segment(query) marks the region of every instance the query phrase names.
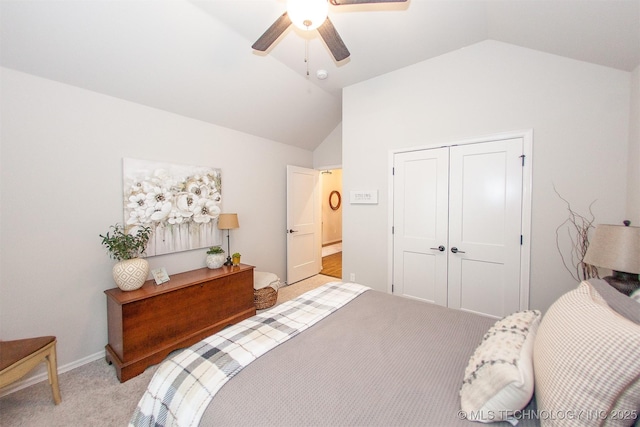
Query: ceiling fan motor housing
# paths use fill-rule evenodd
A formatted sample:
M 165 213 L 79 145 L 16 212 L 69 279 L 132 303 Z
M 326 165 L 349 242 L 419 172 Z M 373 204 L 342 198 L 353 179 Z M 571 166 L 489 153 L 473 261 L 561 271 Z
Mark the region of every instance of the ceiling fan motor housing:
M 287 12 L 293 24 L 297 27 L 304 30 L 312 30 L 317 28 L 326 20 L 328 13 L 328 4 L 326 0 L 287 0 Z

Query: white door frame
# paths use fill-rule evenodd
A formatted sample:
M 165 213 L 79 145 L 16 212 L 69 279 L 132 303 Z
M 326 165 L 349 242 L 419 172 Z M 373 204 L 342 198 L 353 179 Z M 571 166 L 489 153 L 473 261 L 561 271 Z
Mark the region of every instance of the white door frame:
M 393 274 L 393 260 L 394 252 L 393 227 L 394 223 L 393 210 L 394 206 L 393 193 L 393 178 L 394 156 L 398 153 L 458 145 L 470 144 L 518 138 L 523 138 L 524 164 L 523 168 L 522 195 L 522 233 L 523 239 L 521 250 L 520 295 L 520 310 L 529 309 L 530 283 L 531 228 L 532 187 L 533 137 L 533 129 L 501 133 L 446 143 L 432 144 L 421 146 L 415 146 L 390 150 L 388 154 L 388 232 L 387 257 L 388 261 L 387 278 L 387 292 L 392 294 Z

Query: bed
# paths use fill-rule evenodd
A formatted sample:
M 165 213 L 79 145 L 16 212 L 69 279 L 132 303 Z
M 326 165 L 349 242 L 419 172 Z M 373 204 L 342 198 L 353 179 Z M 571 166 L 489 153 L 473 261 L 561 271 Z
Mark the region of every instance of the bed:
M 212 336 L 209 343 L 199 343 L 160 364 L 129 425 L 271 426 L 336 425 L 363 426 L 472 426 L 470 419 L 478 414 L 461 404 L 462 389 L 481 375 L 485 361 L 481 349 L 485 347 L 498 348 L 490 341 L 501 334 L 498 325 L 512 337 L 517 336 L 522 316 L 507 326 L 496 319 L 378 292 L 359 285 L 336 282 L 325 285 L 290 302 L 275 307 L 222 331 L 226 336 Z M 257 330 L 254 322 L 278 323 L 280 315 L 299 312 L 300 308 L 313 312 L 314 320 L 302 326 L 301 331 L 284 325 L 286 339 L 276 338 L 272 349 L 262 349 L 260 341 L 255 348 L 241 342 L 233 347 L 246 352 L 231 363 L 216 361 L 219 371 L 214 374 L 198 365 L 203 358 L 216 358 L 220 353 L 213 343 L 228 345 L 232 338 L 239 336 L 235 328 L 247 322 L 251 331 Z M 531 399 L 533 380 L 532 376 L 526 380 L 529 394 L 515 413 L 508 416 L 522 427 L 540 425 L 535 398 Z M 534 332 L 540 322 L 540 312 L 525 311 L 531 320 L 522 330 L 528 331 L 520 344 L 506 346 L 533 356 Z M 333 307 L 322 299 L 323 295 L 336 289 L 343 293 L 346 286 L 353 295 Z M 484 422 L 498 421 L 498 425 L 512 425 L 499 419 L 508 418 L 484 405 Z M 526 362 L 495 364 L 501 369 L 514 369 Z M 205 390 L 206 399 L 198 398 L 196 389 Z M 316 309 L 330 313 L 317 317 Z

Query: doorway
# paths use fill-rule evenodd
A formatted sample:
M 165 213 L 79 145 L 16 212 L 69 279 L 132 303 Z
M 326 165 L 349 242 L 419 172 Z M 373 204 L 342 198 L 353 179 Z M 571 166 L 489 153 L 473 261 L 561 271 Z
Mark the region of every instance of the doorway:
M 320 176 L 322 192 L 322 269 L 320 274 L 326 275 L 342 279 L 342 173 L 342 169 L 327 169 L 321 171 Z

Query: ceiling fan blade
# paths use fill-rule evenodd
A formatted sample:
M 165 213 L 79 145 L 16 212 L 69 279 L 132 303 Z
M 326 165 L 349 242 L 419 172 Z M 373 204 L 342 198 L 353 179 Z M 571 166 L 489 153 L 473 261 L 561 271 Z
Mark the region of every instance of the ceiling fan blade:
M 328 17 L 320 27 L 316 28 L 337 62 L 340 61 L 350 56 L 350 53 L 329 18 Z
M 337 6 L 342 5 L 360 4 L 383 3 L 405 2 L 408 0 L 329 0 L 330 3 Z
M 253 49 L 261 51 L 266 51 L 278 38 L 291 24 L 291 21 L 288 15 L 285 11 L 265 32 L 252 46 Z

